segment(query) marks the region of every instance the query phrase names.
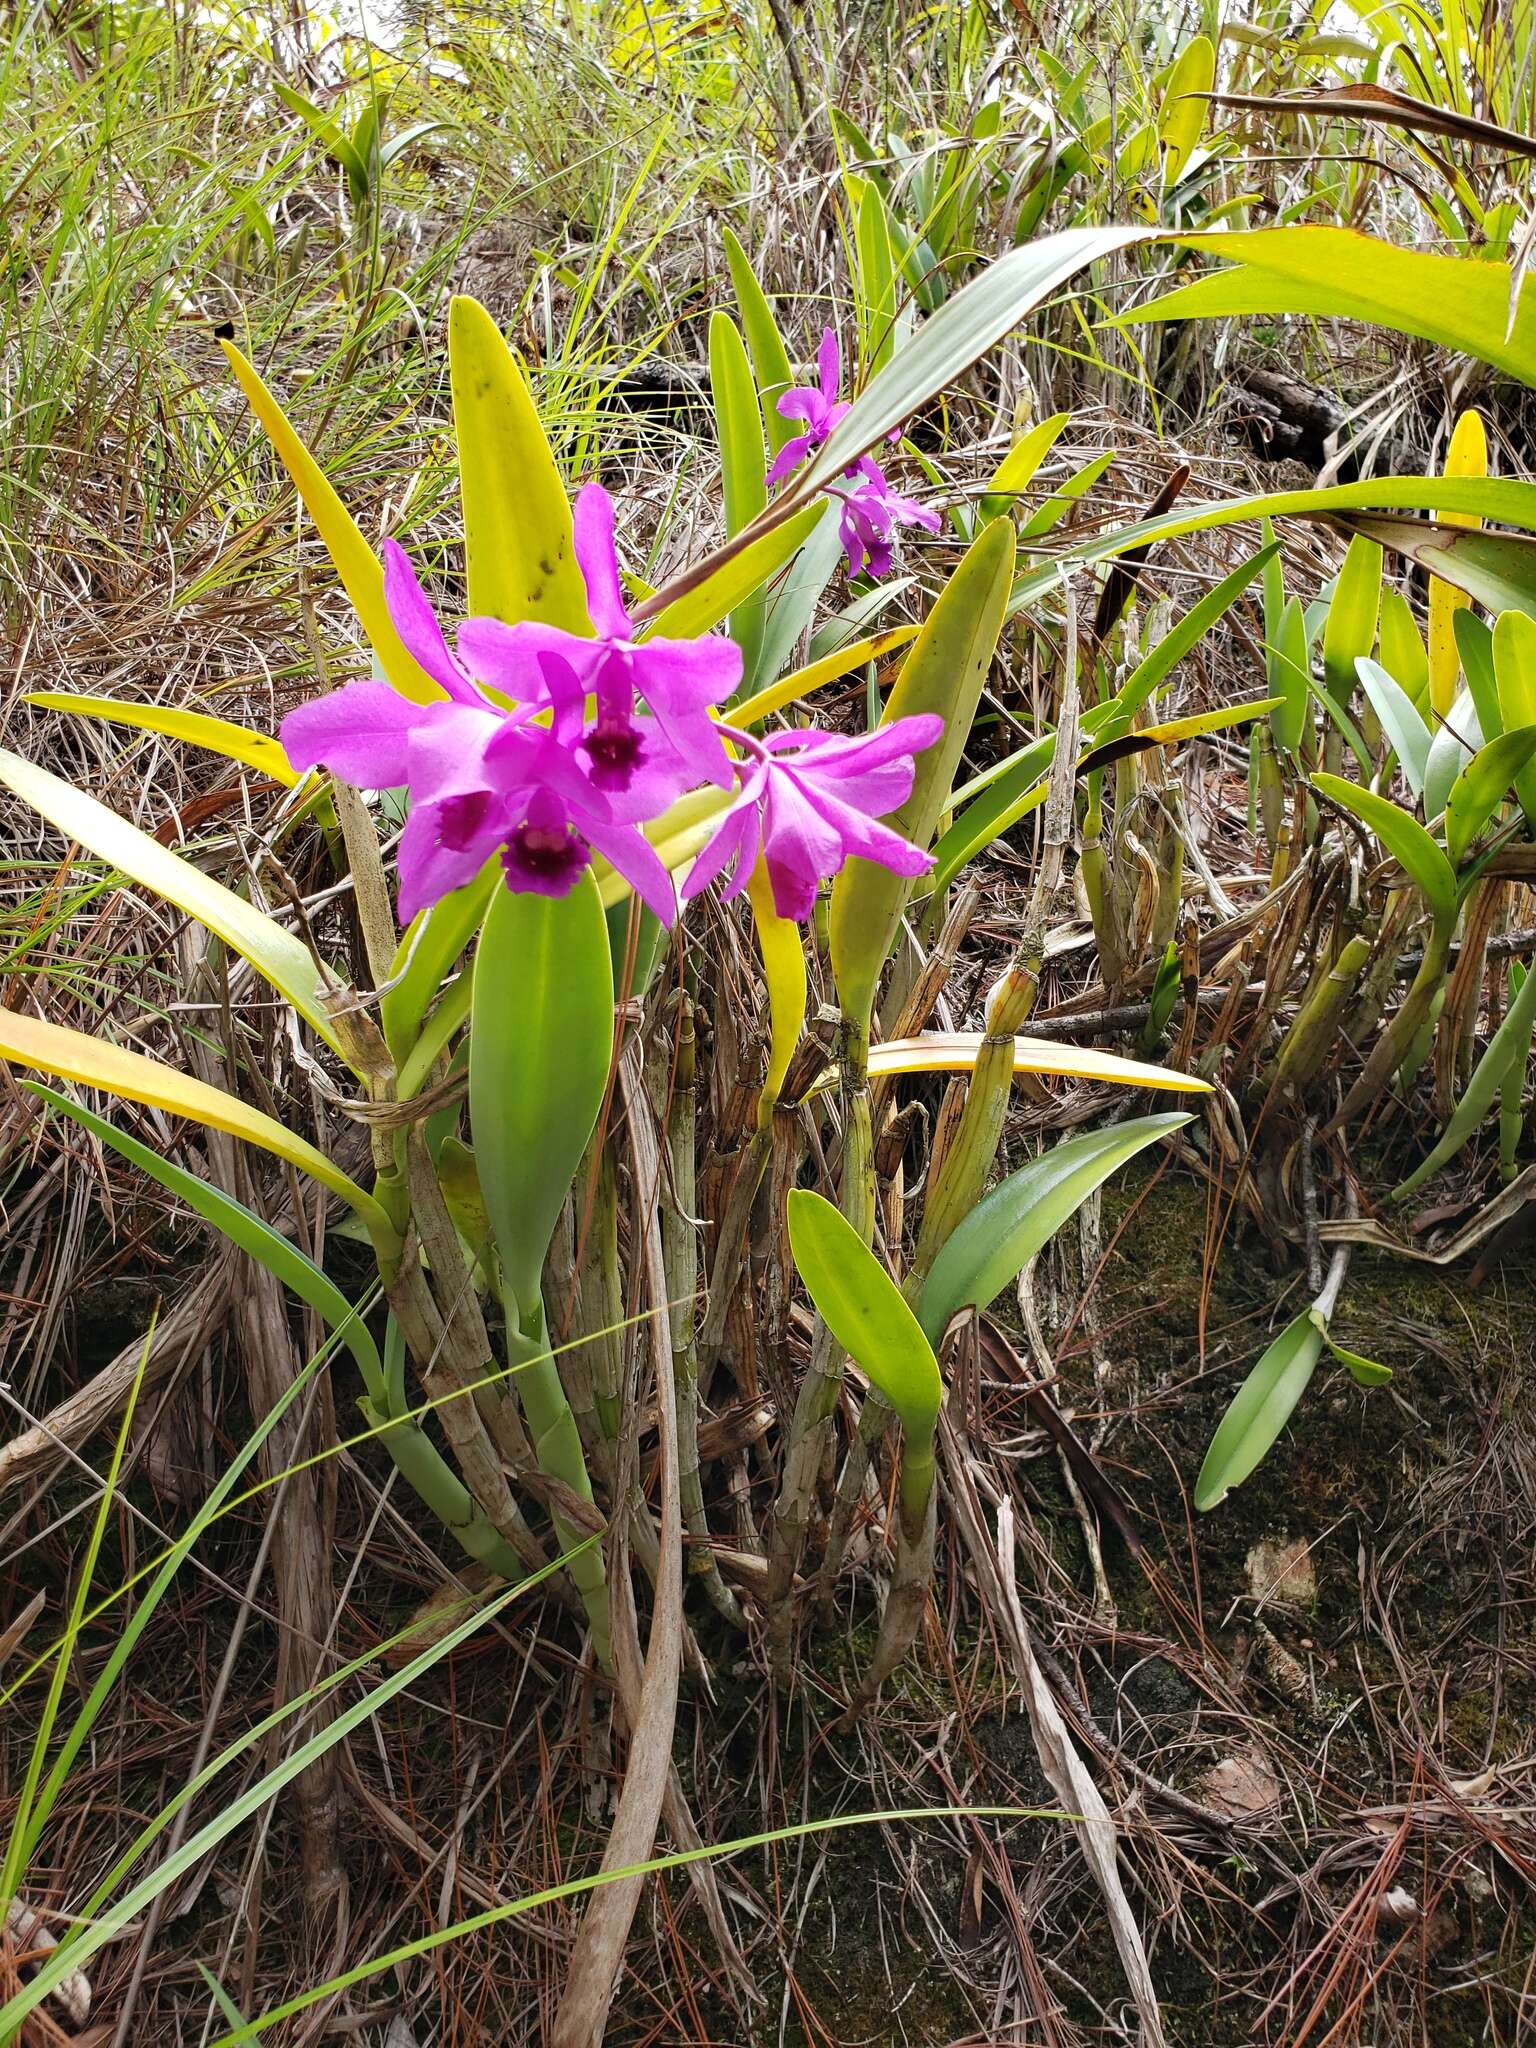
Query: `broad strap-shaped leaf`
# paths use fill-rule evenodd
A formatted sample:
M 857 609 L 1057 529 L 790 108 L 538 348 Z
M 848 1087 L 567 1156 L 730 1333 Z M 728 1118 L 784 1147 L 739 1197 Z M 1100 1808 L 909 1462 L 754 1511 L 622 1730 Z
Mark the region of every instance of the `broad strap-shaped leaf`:
M 792 1190 L 787 1202 L 789 1236 L 796 1267 L 817 1310 L 834 1337 L 896 1411 L 909 1435 L 922 1441 L 931 1436 L 944 1391 L 933 1348 L 914 1313 L 876 1255 L 837 1208 L 813 1190 Z
M 1417 709 L 1428 709 L 1428 669 L 1427 650 L 1410 605 L 1400 590 L 1389 584 L 1383 588 L 1379 619 L 1379 651 L 1381 664 L 1403 689 Z
M 1506 611 L 1496 619 L 1491 636 L 1496 693 L 1503 727 L 1511 730 L 1536 724 L 1536 620 L 1520 612 Z M 1529 824 L 1536 828 L 1536 766 L 1527 766 L 1516 776 L 1515 787 Z
M 709 326 L 709 369 L 719 451 L 725 532 L 733 534 L 751 522 L 765 508 L 767 497 L 763 416 L 747 352 L 738 327 L 724 311 L 714 311 Z M 759 589 L 730 614 L 729 634 L 742 649 L 744 678 L 754 678 L 763 634 L 764 597 Z
M 958 377 L 1073 276 L 1092 262 L 1147 237 L 1148 230 L 1124 227 L 1078 227 L 1040 238 L 999 256 L 922 324 L 910 341 L 867 386 L 809 464 L 793 478 L 782 502 L 801 505 Z
M 1494 814 L 1515 780 L 1536 756 L 1536 725 L 1500 734 L 1480 747 L 1458 774 L 1446 799 L 1444 818 L 1447 852 L 1453 867 L 1460 868 L 1475 841 Z
M 910 798 L 886 820 L 890 827 L 919 846 L 927 849 L 946 805 L 1002 627 L 1013 571 L 1016 541 L 1011 521 L 1002 518 L 984 527 L 935 602 L 887 700 L 881 725 L 916 714 L 937 713 L 945 722 L 940 739 L 917 755 Z M 842 1011 L 862 1040 L 867 1037 L 877 984 L 914 883 L 875 863 L 851 858 L 833 882 L 828 923 L 831 964 Z
M 669 602 L 652 617 L 646 604 L 636 607 L 635 617 L 648 619 L 647 631 L 654 636 L 687 639 L 711 632 L 756 592 L 778 577 L 819 527 L 828 508 L 824 502 L 808 505 L 791 519 L 758 532 L 738 549 L 734 545 L 701 563 L 670 587 Z
M 916 625 L 903 625 L 848 642 L 802 668 L 791 672 L 740 702 L 732 709 L 731 722 L 743 728 L 757 725 L 773 713 L 805 699 L 829 683 L 841 679 L 855 669 L 879 661 L 909 645 L 922 630 Z
M 1357 682 L 1356 663 L 1360 657 L 1369 656 L 1376 643 L 1381 589 L 1383 556 L 1380 544 L 1358 532 L 1351 540 L 1330 598 L 1323 633 L 1323 668 L 1328 687 L 1341 702 L 1347 704 Z
M 1522 1076 L 1536 1026 L 1536 972 L 1528 971 L 1513 995 L 1501 1024 L 1472 1074 L 1437 1144 L 1423 1162 L 1393 1190 L 1392 1200 L 1406 1198 L 1459 1153 L 1483 1123 L 1511 1070 Z
M 1467 606 L 1456 611 L 1454 630 L 1467 690 L 1471 693 L 1484 741 L 1492 739 L 1509 727 L 1536 722 L 1536 718 L 1505 720 L 1500 704 L 1491 626 Z M 1520 618 L 1524 614 L 1514 613 L 1511 617 Z
M 284 465 L 316 527 L 384 673 L 393 686 L 413 702 L 438 700 L 444 693 L 407 650 L 393 624 L 385 602 L 381 562 L 254 367 L 231 341 L 220 343 L 250 405 Z
M 1232 266 L 1176 289 L 1123 316 L 1127 322 L 1162 321 L 1254 314 L 1296 313 L 1358 320 L 1414 335 L 1484 361 L 1529 384 L 1536 373 L 1536 288 L 1528 276 L 1522 281 L 1511 320 L 1512 276 L 1510 265 L 1401 247 L 1344 227 L 1295 225 L 1263 230 L 1198 233 L 1176 238 Z
M 1203 1512 L 1214 1508 L 1250 1476 L 1275 1443 L 1312 1380 L 1325 1340 L 1325 1323 L 1311 1308 L 1295 1318 L 1273 1341 L 1250 1372 L 1223 1417 L 1207 1451 L 1195 1485 L 1195 1507 Z
M 1471 600 L 1460 584 L 1434 575 L 1430 576 L 1427 641 L 1429 653 L 1432 708 L 1443 716 L 1454 700 L 1460 663 L 1455 634 L 1455 617 Z M 1457 477 L 1486 477 L 1488 470 L 1487 436 L 1480 414 L 1472 408 L 1458 416 L 1447 451 L 1443 473 Z M 1475 515 L 1453 512 L 1440 515 L 1447 525 L 1474 528 L 1482 524 Z
M 302 778 L 291 766 L 278 739 L 221 718 L 176 707 L 138 703 L 112 697 L 60 691 L 27 692 L 23 700 L 34 707 L 80 717 L 97 718 L 157 733 L 216 753 L 290 788 Z
M 731 228 L 723 230 L 728 265 L 759 394 L 769 447 L 775 456 L 797 430 L 797 424 L 778 411 L 778 399 L 795 383 L 795 375 L 771 306 L 740 243 Z
M 1158 118 L 1157 129 L 1162 158 L 1164 190 L 1172 191 L 1199 142 L 1207 116 L 1206 96 L 1214 86 L 1216 61 L 1215 48 L 1208 36 L 1196 35 L 1184 47 L 1170 70 Z
M 563 899 L 498 889 L 491 900 L 475 961 L 470 1040 L 469 1093 L 471 1128 L 482 1187 L 505 1277 L 525 1317 L 538 1311 L 543 1263 L 559 1214 L 601 1108 L 608 1083 L 613 1039 L 613 982 L 607 929 L 593 878 L 585 874 Z
M 1013 446 L 994 472 L 980 503 L 981 518 L 988 521 L 1014 512 L 1018 495 L 1028 488 L 1038 470 L 1071 419 L 1070 412 L 1063 411 L 1047 417 L 1033 427 Z
M 1014 1072 L 1076 1078 L 1175 1092 L 1210 1093 L 1212 1085 L 1197 1077 L 1085 1047 L 1021 1035 L 1015 1038 Z M 986 1035 L 978 1031 L 932 1032 L 879 1044 L 869 1050 L 868 1074 L 872 1079 L 930 1072 L 964 1072 L 973 1068 Z
M 1457 776 L 1475 751 L 1482 745 L 1484 736 L 1470 689 L 1461 691 L 1449 715 L 1435 730 L 1426 766 L 1422 805 L 1424 817 L 1432 823 L 1442 816 L 1448 796 Z
M 1025 1267 L 1080 1206 L 1114 1172 L 1146 1147 L 1192 1121 L 1186 1113 L 1142 1118 L 1063 1140 L 1000 1182 L 955 1228 L 933 1261 L 918 1303 L 918 1316 L 931 1344 L 937 1349 L 950 1322 L 964 1308 L 984 1309 Z
M 238 1200 L 166 1158 L 79 1103 L 38 1082 L 26 1082 L 27 1089 L 117 1151 L 285 1285 L 339 1335 L 356 1360 L 370 1399 L 382 1407 L 385 1389 L 384 1367 L 372 1337 L 357 1311 L 331 1279 L 298 1246 Z
M 1404 777 L 1416 798 L 1422 796 L 1431 744 L 1431 734 L 1413 701 L 1381 663 L 1368 656 L 1359 656 L 1356 663 L 1358 678 L 1397 756 Z
M 493 317 L 473 298 L 458 295 L 451 301 L 448 324 L 449 360 L 464 525 L 469 613 L 513 623 L 531 619 L 582 635 L 591 634 L 584 582 L 575 558 L 571 507 L 525 378 Z
M 245 900 L 74 785 L 6 750 L 0 749 L 0 782 L 29 803 L 60 832 L 156 896 L 199 921 L 241 955 L 306 1018 L 325 1041 L 338 1048 L 336 1031 L 322 998 L 323 982 L 320 968 L 303 942 Z
M 1444 852 L 1417 819 L 1381 795 L 1326 772 L 1319 772 L 1312 778 L 1316 787 L 1367 826 L 1420 890 L 1437 922 L 1450 923 L 1456 911 L 1456 876 Z
M 13 1010 L 0 1007 L 0 1056 L 37 1072 L 46 1073 L 205 1124 L 268 1151 L 307 1174 L 344 1200 L 364 1221 L 375 1244 L 388 1246 L 396 1236 L 380 1204 L 307 1140 L 236 1097 L 149 1056 Z
M 1312 677 L 1304 607 L 1295 595 L 1282 606 L 1276 643 L 1267 650 L 1271 690 L 1282 699 L 1270 722 L 1276 747 L 1295 758 L 1307 727 Z
M 759 1123 L 768 1125 L 804 1025 L 809 994 L 803 937 L 798 924 L 777 914 L 765 862 L 760 857 L 749 879 L 747 890 L 762 959 L 770 1020 L 770 1040 L 766 1075 L 759 1103 Z
M 1536 614 L 1536 544 L 1526 535 L 1471 530 L 1474 514 L 1442 512 L 1438 519 L 1398 517 L 1383 513 L 1357 512 L 1345 515 L 1342 522 L 1358 535 L 1367 535 L 1431 573 L 1434 584 L 1444 584 L 1496 613 L 1507 608 Z M 1491 486 L 1493 479 L 1456 479 L 1459 490 L 1476 498 Z M 1461 606 L 1451 606 L 1453 620 Z

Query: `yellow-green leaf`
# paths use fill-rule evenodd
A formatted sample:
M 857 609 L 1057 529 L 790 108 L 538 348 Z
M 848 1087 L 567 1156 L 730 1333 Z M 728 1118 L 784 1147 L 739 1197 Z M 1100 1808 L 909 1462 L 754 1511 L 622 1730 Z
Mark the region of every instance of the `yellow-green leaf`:
M 1455 696 L 1460 664 L 1454 628 L 1455 614 L 1470 602 L 1466 594 L 1440 577 L 1430 577 L 1428 643 L 1432 708 L 1442 717 L 1450 710 Z M 1472 408 L 1459 415 L 1448 449 L 1443 474 L 1456 478 L 1481 478 L 1488 474 L 1488 454 L 1486 434 L 1480 414 Z M 1445 524 L 1475 528 L 1483 523 L 1474 514 L 1446 512 L 1439 515 Z
M 380 1204 L 306 1139 L 232 1095 L 149 1056 L 7 1008 L 0 1008 L 0 1056 L 36 1071 L 51 1074 L 206 1125 L 260 1147 L 305 1172 L 347 1202 L 363 1220 L 376 1244 L 391 1244 L 395 1235 Z
M 292 788 L 300 780 L 277 739 L 214 716 L 193 711 L 74 692 L 40 691 L 27 693 L 23 701 L 39 708 L 74 716 L 98 718 L 157 733 L 212 751 Z
M 740 727 L 750 727 L 869 662 L 878 661 L 912 642 L 921 630 L 917 625 L 901 625 L 849 643 L 803 668 L 790 673 L 731 708 L 730 721 Z
M 382 564 L 255 368 L 232 342 L 225 340 L 220 344 L 253 410 L 289 474 L 322 539 L 384 673 L 393 686 L 412 701 L 423 702 L 439 699 L 444 693 L 408 652 L 394 627 L 384 599 Z
M 761 952 L 769 1004 L 771 1030 L 767 1072 L 759 1103 L 759 1122 L 765 1126 L 771 1119 L 788 1067 L 803 1028 L 807 1005 L 807 976 L 803 941 L 798 924 L 777 914 L 765 862 L 760 858 L 749 880 L 747 890 Z
M 74 785 L 0 748 L 0 781 L 40 812 L 56 829 L 165 901 L 197 919 L 243 957 L 298 1009 L 328 1043 L 338 1046 L 335 1029 L 322 998 L 323 983 L 317 962 L 301 941 L 242 898 Z
M 1500 614 L 1493 627 L 1492 646 L 1497 695 L 1502 722 L 1507 731 L 1536 724 L 1536 620 L 1520 612 L 1508 611 Z M 1526 766 L 1515 779 L 1515 788 L 1528 822 L 1536 826 L 1536 767 Z
M 448 327 L 450 373 L 464 522 L 469 613 L 513 623 L 532 619 L 583 635 L 591 634 L 584 582 L 575 558 L 571 506 L 523 373 L 490 313 L 473 298 L 457 295 L 450 304 Z
M 1210 1093 L 1210 1084 L 1194 1076 L 1084 1047 L 1021 1035 L 1015 1038 L 1014 1072 L 1069 1077 L 1175 1092 Z M 911 1038 L 887 1041 L 870 1049 L 868 1071 L 871 1078 L 899 1076 L 925 1072 L 968 1071 L 974 1066 L 985 1036 L 979 1031 L 925 1033 Z
M 948 799 L 1001 630 L 1013 575 L 1016 539 L 1012 522 L 1001 518 L 985 526 L 938 597 L 885 705 L 882 725 L 915 714 L 937 713 L 945 720 L 941 738 L 918 755 L 911 796 L 887 821 L 894 830 L 926 850 Z M 861 1039 L 867 1037 L 876 987 L 914 882 L 867 860 L 850 859 L 833 883 L 828 927 L 832 968 L 843 1013 Z
M 1207 104 L 1203 96 L 1213 89 L 1215 74 L 1215 49 L 1207 35 L 1197 35 L 1181 51 L 1170 72 L 1158 120 L 1158 138 L 1162 149 L 1164 190 L 1172 190 L 1199 141 L 1206 121 Z
M 669 587 L 677 594 L 652 618 L 644 604 L 636 608 L 636 616 L 648 619 L 648 631 L 653 635 L 674 638 L 693 638 L 714 630 L 727 616 L 784 569 L 817 526 L 826 510 L 826 501 L 814 503 L 731 552 L 706 559 L 695 581 L 686 574 Z

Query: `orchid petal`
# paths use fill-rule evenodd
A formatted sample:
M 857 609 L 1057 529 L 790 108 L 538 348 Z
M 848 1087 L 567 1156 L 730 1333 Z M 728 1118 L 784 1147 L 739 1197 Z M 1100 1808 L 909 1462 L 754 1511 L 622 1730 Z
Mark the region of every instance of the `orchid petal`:
M 406 781 L 408 742 L 429 707 L 412 703 L 385 683 L 359 680 L 295 708 L 283 719 L 278 736 L 294 768 L 302 770 L 322 765 L 345 780 L 365 788 L 390 788 Z
M 404 549 L 391 539 L 383 541 L 384 574 L 383 583 L 385 603 L 400 640 L 419 665 L 458 703 L 480 706 L 483 701 L 468 674 L 449 649 L 434 610 Z
M 633 638 L 633 626 L 624 602 L 614 539 L 615 515 L 612 500 L 600 484 L 590 483 L 577 494 L 573 510 L 575 552 L 586 586 L 589 612 L 596 632 L 600 638 L 627 640 Z

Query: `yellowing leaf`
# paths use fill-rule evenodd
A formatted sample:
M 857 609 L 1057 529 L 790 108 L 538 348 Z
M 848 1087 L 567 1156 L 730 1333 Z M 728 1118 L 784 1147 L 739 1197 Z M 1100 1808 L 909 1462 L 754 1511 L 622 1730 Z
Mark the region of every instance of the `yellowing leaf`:
M 1441 578 L 1431 576 L 1429 590 L 1428 644 L 1432 709 L 1443 719 L 1454 702 L 1460 665 L 1455 633 L 1455 614 L 1471 602 L 1466 594 Z M 1487 435 L 1480 415 L 1474 408 L 1462 412 L 1452 434 L 1444 467 L 1444 475 L 1460 478 L 1480 478 L 1488 476 Z M 1480 527 L 1483 521 L 1472 513 L 1447 512 L 1440 515 L 1444 523 L 1470 528 Z
M 406 649 L 392 623 L 384 600 L 382 564 L 252 364 L 231 341 L 220 342 L 244 393 L 289 474 L 322 539 L 386 677 L 405 697 L 417 702 L 433 701 L 444 694 Z
M 339 1048 L 333 1023 L 323 1001 L 321 971 L 304 943 L 255 907 L 72 784 L 0 748 L 0 781 L 40 812 L 56 829 L 165 901 L 197 919 L 241 955 L 294 1005 L 328 1043 Z
M 767 1072 L 759 1104 L 759 1123 L 768 1124 L 804 1024 L 807 1004 L 807 978 L 803 940 L 797 922 L 780 917 L 775 909 L 765 863 L 759 859 L 747 887 L 762 957 L 770 1010 L 771 1032 Z
M 1203 95 L 1212 91 L 1215 75 L 1215 49 L 1209 38 L 1199 34 L 1186 45 L 1171 69 L 1158 120 L 1158 139 L 1162 148 L 1164 189 L 1173 189 L 1198 142 L 1206 122 L 1207 104 Z
M 1177 1092 L 1210 1092 L 1210 1084 L 1193 1076 L 1086 1048 L 1022 1035 L 1015 1038 L 1014 1072 L 1072 1077 Z M 911 1038 L 888 1041 L 870 1048 L 868 1070 L 870 1078 L 942 1071 L 966 1071 L 974 1066 L 985 1035 L 977 1031 L 927 1033 Z
M 381 1205 L 307 1140 L 235 1097 L 146 1055 L 7 1008 L 0 1008 L 0 1056 L 33 1070 L 51 1074 L 221 1130 L 276 1155 L 306 1173 L 346 1201 L 363 1220 L 376 1244 L 391 1245 L 396 1236 Z
M 492 316 L 474 299 L 459 295 L 451 301 L 448 328 L 450 372 L 464 521 L 469 612 L 512 623 L 532 619 L 583 635 L 591 634 L 584 582 L 575 558 L 571 506 L 522 370 Z
M 740 727 L 750 727 L 870 661 L 877 661 L 911 643 L 922 629 L 916 625 L 901 625 L 850 643 L 799 670 L 788 673 L 774 683 L 732 707 L 730 721 Z
M 37 707 L 74 716 L 99 718 L 154 732 L 212 751 L 292 788 L 299 780 L 277 739 L 214 716 L 193 711 L 74 692 L 40 691 L 26 693 L 24 701 Z

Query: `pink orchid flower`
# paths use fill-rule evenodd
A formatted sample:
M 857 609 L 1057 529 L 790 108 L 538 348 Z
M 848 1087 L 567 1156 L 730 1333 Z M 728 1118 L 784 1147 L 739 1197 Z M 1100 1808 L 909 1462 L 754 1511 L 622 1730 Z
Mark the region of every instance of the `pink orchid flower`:
M 835 492 L 840 501 L 838 529 L 850 578 L 864 571 L 877 578 L 887 575 L 894 564 L 893 537 L 897 526 L 910 525 L 936 533 L 941 526 L 938 514 L 893 490 L 880 466 L 867 453 L 842 473 L 849 487 Z M 765 476 L 769 485 L 780 482 L 804 459 L 820 447 L 851 407 L 836 398 L 841 375 L 840 350 L 834 329 L 825 330 L 818 350 L 819 386 L 794 387 L 779 399 L 778 409 L 782 416 L 805 421 L 805 431 L 786 442 Z M 900 437 L 898 428 L 889 437 L 893 442 Z
M 942 720 L 912 717 L 858 738 L 794 731 L 759 739 L 711 715 L 741 680 L 741 650 L 724 638 L 636 641 L 619 584 L 611 502 L 599 486 L 588 486 L 575 502 L 575 538 L 596 633 L 590 638 L 540 624 L 468 619 L 452 650 L 403 550 L 386 541 L 384 587 L 390 615 L 405 647 L 445 692 L 442 700 L 417 705 L 379 681 L 354 682 L 287 715 L 281 739 L 295 768 L 322 767 L 366 788 L 406 787 L 412 804 L 398 850 L 399 914 L 403 922 L 471 880 L 498 854 L 509 888 L 564 897 L 599 853 L 665 924 L 676 916 L 677 895 L 671 875 L 641 830 L 686 788 L 710 781 L 737 792 L 682 890 L 690 898 L 730 867 L 727 897 L 740 891 L 761 851 L 781 916 L 809 917 L 819 884 L 854 854 L 914 876 L 931 858 L 878 820 L 907 800 L 915 773 L 912 755 L 937 739 Z M 484 695 L 486 685 L 515 700 L 510 711 Z
M 915 775 L 914 754 L 935 743 L 943 728 L 942 718 L 927 714 L 901 719 L 865 735 L 850 737 L 802 731 L 781 732 L 760 740 L 745 734 L 731 734 L 743 754 L 739 792 L 684 882 L 681 894 L 688 901 L 729 867 L 734 871 L 721 896 L 727 901 L 744 888 L 761 852 L 767 868 L 776 912 L 783 917 L 802 921 L 812 915 L 819 881 L 837 874 L 850 856 L 866 857 L 902 875 L 916 876 L 932 865 L 932 856 L 878 821 L 909 798 Z

